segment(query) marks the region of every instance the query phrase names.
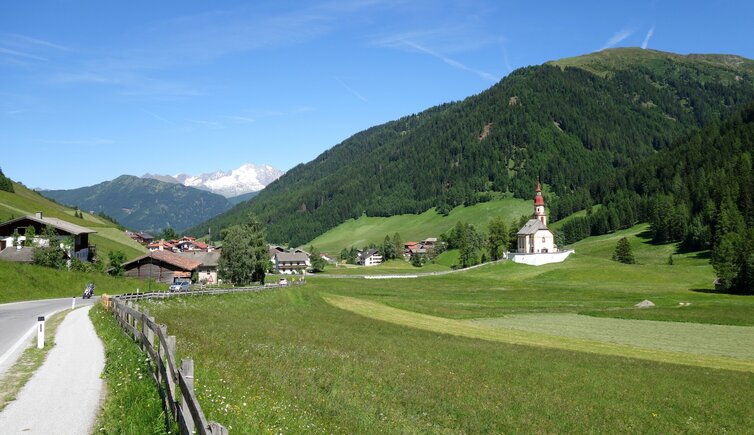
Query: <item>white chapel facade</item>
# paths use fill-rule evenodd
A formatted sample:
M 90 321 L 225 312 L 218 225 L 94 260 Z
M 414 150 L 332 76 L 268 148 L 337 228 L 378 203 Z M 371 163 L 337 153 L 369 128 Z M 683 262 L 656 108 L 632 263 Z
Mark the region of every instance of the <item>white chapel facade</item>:
M 514 262 L 535 265 L 539 265 L 564 261 L 567 256 L 575 251 L 572 250 L 564 251 L 559 250 L 555 243 L 553 233 L 547 228 L 547 217 L 545 209 L 544 199 L 542 195 L 540 183 L 538 178 L 534 202 L 534 213 L 532 217 L 517 233 L 517 248 L 515 253 L 509 253 L 508 258 Z
M 545 210 L 544 199 L 541 192 L 541 187 L 538 179 L 537 183 L 534 204 L 534 212 L 533 217 L 517 232 L 517 253 L 541 253 L 556 252 L 557 248 L 554 242 L 554 237 L 551 231 L 547 227 L 547 216 Z

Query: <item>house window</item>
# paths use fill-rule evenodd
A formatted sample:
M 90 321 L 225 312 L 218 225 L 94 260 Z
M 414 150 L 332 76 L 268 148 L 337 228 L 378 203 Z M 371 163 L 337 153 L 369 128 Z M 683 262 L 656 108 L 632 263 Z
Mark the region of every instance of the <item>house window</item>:
M 545 243 L 546 238 L 544 237 L 542 237 L 542 243 Z

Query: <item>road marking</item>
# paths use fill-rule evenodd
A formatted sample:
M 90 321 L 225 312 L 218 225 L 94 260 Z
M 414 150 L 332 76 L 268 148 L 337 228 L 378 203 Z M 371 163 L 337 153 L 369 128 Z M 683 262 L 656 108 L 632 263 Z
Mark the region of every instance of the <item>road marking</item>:
M 4 370 L 2 368 L 6 361 L 12 357 L 20 346 L 24 344 L 24 341 L 28 341 L 27 345 L 31 346 L 32 342 L 28 338 L 37 331 L 37 324 L 34 324 L 13 346 L 0 357 L 0 376 Z M 45 319 L 49 319 L 49 317 L 63 310 L 64 309 L 57 309 L 45 315 Z

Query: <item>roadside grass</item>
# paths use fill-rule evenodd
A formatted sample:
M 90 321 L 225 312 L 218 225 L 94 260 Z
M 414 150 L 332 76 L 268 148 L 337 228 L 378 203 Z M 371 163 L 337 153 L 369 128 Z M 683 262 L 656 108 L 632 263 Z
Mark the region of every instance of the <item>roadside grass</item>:
M 306 247 L 313 245 L 321 251 L 336 255 L 344 248 L 356 247 L 360 248 L 372 243 L 380 245 L 387 234 L 392 238 L 395 233 L 399 233 L 403 241 L 419 241 L 429 237 L 437 237 L 451 228 L 458 222 L 466 222 L 474 225 L 479 230 L 486 232 L 489 221 L 495 217 L 502 216 L 508 224 L 512 220 L 531 213 L 531 201 L 511 198 L 506 198 L 477 204 L 469 207 L 461 206 L 454 208 L 447 217 L 437 213 L 434 208 L 418 215 L 410 214 L 387 217 L 371 217 L 363 216 L 357 219 L 350 219 L 302 246 Z
M 116 278 L 102 273 L 88 273 L 65 270 L 58 270 L 45 267 L 27 264 L 0 261 L 0 303 L 28 300 L 81 296 L 87 283 L 92 282 L 96 285 L 96 294 L 100 295 L 104 293 L 117 294 L 135 292 L 136 288 L 146 289 L 149 285 L 147 281 L 121 277 Z M 157 284 L 153 282 L 151 288 L 165 288 L 165 285 Z
M 136 343 L 123 332 L 112 315 L 103 308 L 100 304 L 96 304 L 90 311 L 89 315 L 104 346 L 106 359 L 105 366 L 102 376 L 106 384 L 106 395 L 95 428 L 95 433 L 116 434 L 165 434 L 165 415 L 159 393 L 149 368 L 148 357 L 140 351 Z M 170 428 L 176 428 L 175 423 Z
M 37 335 L 35 335 L 29 340 L 32 342 L 29 346 L 21 355 L 13 366 L 7 369 L 0 379 L 0 412 L 11 402 L 16 399 L 18 393 L 43 363 L 50 349 L 54 346 L 55 342 L 54 338 L 58 327 L 67 314 L 72 310 L 68 309 L 57 313 L 45 320 L 45 345 L 41 350 L 36 347 Z
M 492 341 L 434 332 L 372 319 L 333 307 L 323 300 L 316 288 L 306 286 L 258 293 L 168 300 L 150 303 L 150 311 L 178 337 L 178 353 L 195 359 L 197 393 L 208 418 L 218 421 L 237 432 L 390 433 L 511 432 L 710 433 L 750 431 L 754 408 L 740 405 L 754 400 L 754 373 L 714 369 Z M 470 322 L 439 318 L 456 328 L 473 328 Z M 370 298 L 372 290 L 355 287 L 351 291 Z M 496 331 L 477 327 L 476 331 Z M 417 313 L 407 313 L 415 320 Z

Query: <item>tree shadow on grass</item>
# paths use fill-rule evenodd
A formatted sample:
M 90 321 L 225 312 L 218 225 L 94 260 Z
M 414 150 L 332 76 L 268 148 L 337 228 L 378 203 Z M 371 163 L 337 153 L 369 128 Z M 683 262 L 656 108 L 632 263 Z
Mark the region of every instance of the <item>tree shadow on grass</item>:
M 754 293 L 746 293 L 738 291 L 733 290 L 713 289 L 690 289 L 690 291 L 698 293 L 714 294 L 721 295 L 743 296 L 750 297 L 754 297 Z

